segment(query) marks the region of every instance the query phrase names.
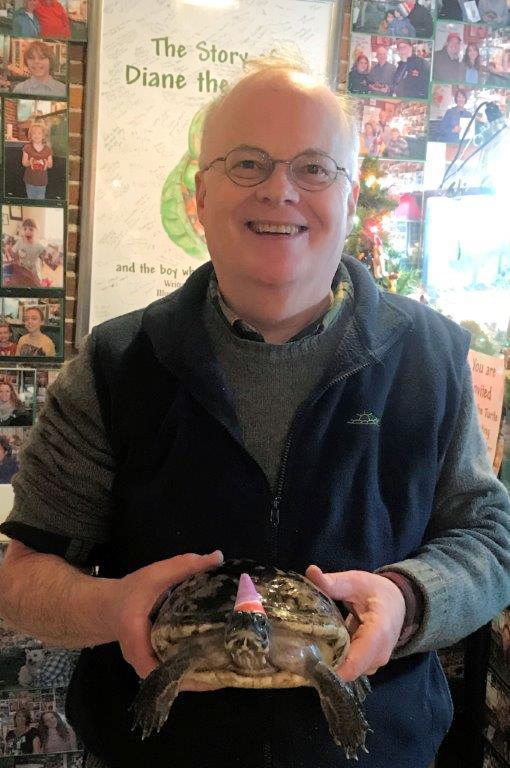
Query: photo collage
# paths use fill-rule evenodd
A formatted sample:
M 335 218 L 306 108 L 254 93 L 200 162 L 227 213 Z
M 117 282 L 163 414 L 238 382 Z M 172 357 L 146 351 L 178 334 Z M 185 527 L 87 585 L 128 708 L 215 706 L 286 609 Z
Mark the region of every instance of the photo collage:
M 510 112 L 510 8 L 506 0 L 353 0 L 347 81 L 347 90 L 355 101 L 361 135 L 361 182 L 377 178 L 388 204 L 384 221 L 372 221 L 372 240 L 367 249 L 358 248 L 362 261 L 371 249 L 372 272 L 388 290 L 393 290 L 395 280 L 411 280 L 413 289 L 406 293 L 429 304 L 427 273 L 427 239 L 424 227 L 428 217 L 426 206 L 429 197 L 440 193 L 442 186 L 451 184 L 455 171 L 472 156 L 476 156 Z M 440 201 L 433 212 L 433 226 L 441 219 L 442 226 L 446 207 Z M 384 239 L 383 248 L 377 249 L 379 235 Z M 381 264 L 381 253 L 389 264 Z M 386 172 L 391 167 L 391 180 Z
M 68 132 L 70 44 L 87 41 L 87 0 L 0 0 L 0 239 L 0 484 L 8 484 L 16 471 L 18 453 L 44 399 L 48 382 L 55 376 L 64 356 L 65 269 L 66 265 L 69 141 Z
M 0 618 L 0 768 L 14 768 L 20 766 L 35 768 L 82 768 L 82 754 L 77 737 L 65 717 L 65 695 L 79 652 L 46 647 L 39 641 L 7 627 Z M 5 551 L 6 543 L 0 542 L 0 563 Z

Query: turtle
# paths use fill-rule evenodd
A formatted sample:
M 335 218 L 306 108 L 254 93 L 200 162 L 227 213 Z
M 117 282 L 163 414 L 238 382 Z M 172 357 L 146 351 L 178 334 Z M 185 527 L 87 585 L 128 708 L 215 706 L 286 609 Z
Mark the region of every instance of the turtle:
M 346 656 L 349 645 L 349 635 L 340 611 L 332 600 L 303 575 L 247 560 L 228 560 L 216 569 L 194 575 L 161 595 L 150 613 L 152 646 L 160 663 L 142 682 L 131 708 L 134 713 L 133 728 L 142 727 L 142 738 L 162 729 L 184 678 L 198 682 L 243 688 L 286 688 L 306 685 L 315 687 L 332 736 L 336 744 L 343 748 L 347 758 L 357 759 L 358 747 L 368 752 L 365 742 L 369 727 L 361 705 L 370 689 L 368 680 L 364 675 L 352 683 L 344 683 L 334 670 Z

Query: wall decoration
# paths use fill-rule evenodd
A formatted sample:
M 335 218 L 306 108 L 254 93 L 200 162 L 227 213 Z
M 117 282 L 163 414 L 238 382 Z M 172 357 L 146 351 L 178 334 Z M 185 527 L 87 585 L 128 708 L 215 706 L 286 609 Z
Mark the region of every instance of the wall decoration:
M 11 218 L 10 211 L 14 206 L 3 206 L 3 220 L 1 254 L 1 283 L 3 287 L 63 288 L 64 282 L 64 212 L 63 208 L 26 205 L 18 207 L 21 213 L 20 218 Z
M 435 0 L 420 0 L 401 3 L 396 0 L 354 0 L 352 7 L 352 31 L 375 34 L 430 38 L 433 34 L 433 22 L 435 7 Z
M 428 109 L 428 104 L 419 102 L 382 99 L 358 99 L 357 107 L 361 136 L 361 143 L 360 154 L 393 159 L 405 159 L 424 160 L 426 151 L 426 140 Z
M 348 90 L 355 94 L 367 94 L 428 100 L 433 41 L 406 39 L 390 37 L 358 35 L 352 35 L 350 54 L 350 68 L 348 80 Z
M 33 200 L 54 200 L 65 201 L 67 192 L 67 157 L 68 147 L 67 124 L 68 102 L 37 99 L 6 99 L 4 106 L 4 157 L 5 193 L 6 197 L 25 198 Z

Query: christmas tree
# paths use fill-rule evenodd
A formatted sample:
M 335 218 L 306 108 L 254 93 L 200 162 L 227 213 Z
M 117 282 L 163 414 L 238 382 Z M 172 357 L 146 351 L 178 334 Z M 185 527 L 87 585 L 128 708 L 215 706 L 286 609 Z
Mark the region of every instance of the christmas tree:
M 389 195 L 382 181 L 385 175 L 377 157 L 364 157 L 360 171 L 360 191 L 355 222 L 351 233 L 346 242 L 345 251 L 359 260 L 369 269 L 377 282 L 384 288 L 390 291 L 407 293 L 415 289 L 419 281 L 418 275 L 411 275 L 409 270 L 402 269 L 399 263 L 401 255 L 391 247 L 384 220 L 395 210 L 399 203 L 399 198 Z

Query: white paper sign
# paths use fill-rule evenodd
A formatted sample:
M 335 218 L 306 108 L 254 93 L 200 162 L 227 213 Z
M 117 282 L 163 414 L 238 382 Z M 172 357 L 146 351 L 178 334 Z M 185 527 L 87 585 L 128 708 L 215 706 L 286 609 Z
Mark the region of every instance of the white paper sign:
M 504 391 L 504 359 L 469 350 L 468 359 L 471 368 L 475 398 L 481 428 L 486 441 L 491 463 L 493 463 L 496 449 L 502 411 Z

